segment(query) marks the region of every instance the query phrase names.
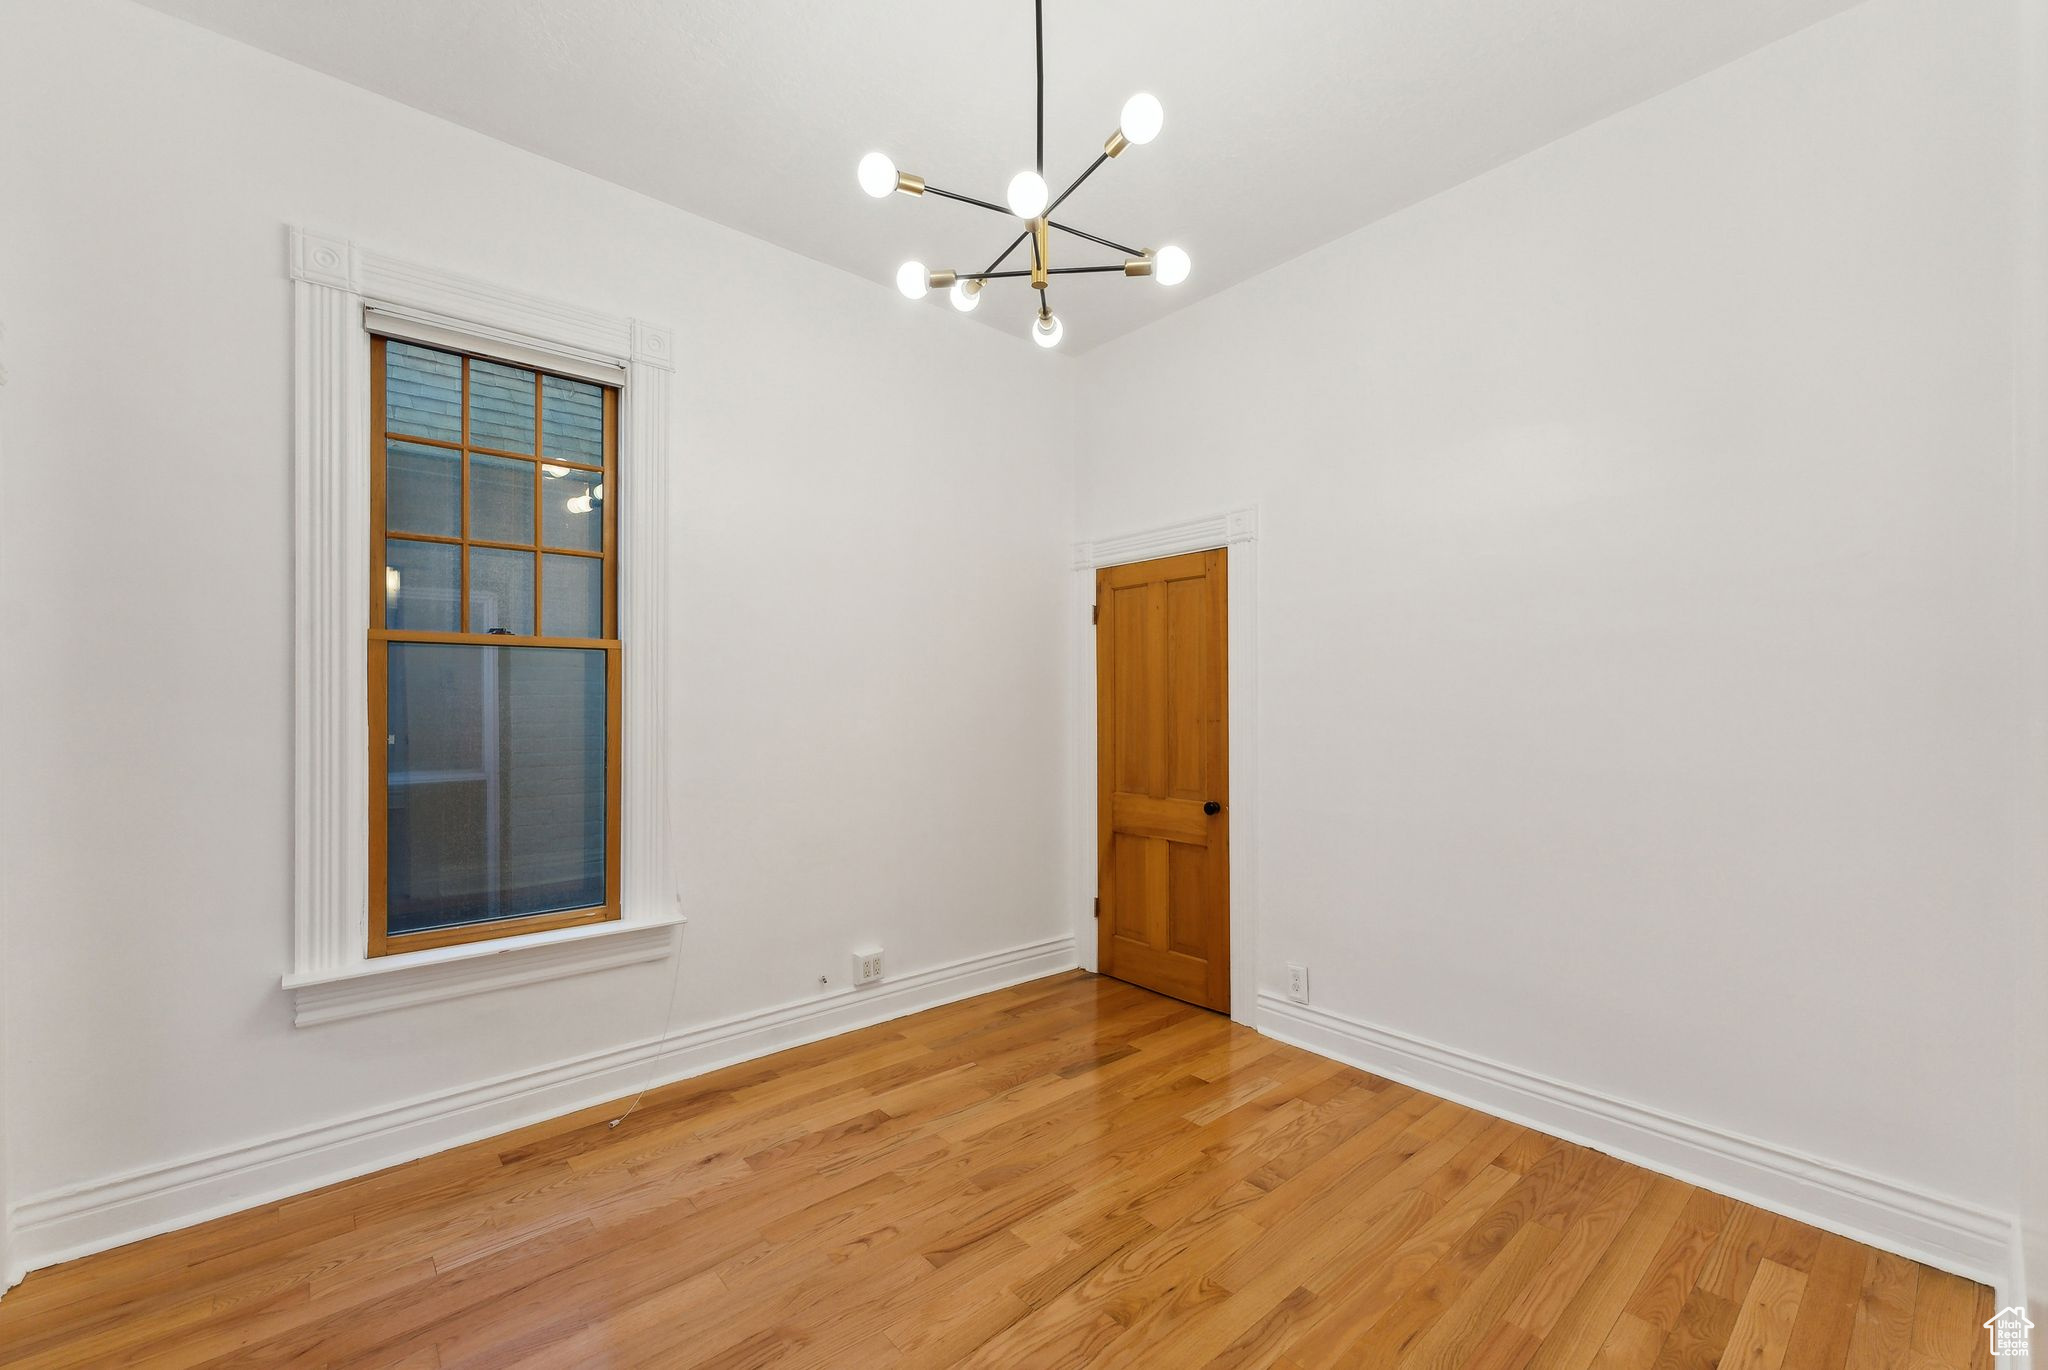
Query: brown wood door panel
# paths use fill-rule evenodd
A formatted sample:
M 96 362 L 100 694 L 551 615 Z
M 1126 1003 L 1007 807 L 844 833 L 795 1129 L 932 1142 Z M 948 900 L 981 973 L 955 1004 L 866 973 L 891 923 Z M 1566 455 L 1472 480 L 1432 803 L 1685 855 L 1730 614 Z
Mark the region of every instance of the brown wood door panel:
M 1102 972 L 1221 1012 L 1229 1009 L 1227 676 L 1226 554 L 1218 549 L 1103 569 L 1097 575 L 1098 727 L 1098 963 Z
M 1125 793 L 1116 793 L 1111 796 L 1111 822 L 1116 831 L 1140 837 L 1152 837 L 1177 842 L 1203 844 L 1207 842 L 1208 822 L 1200 801 L 1153 798 Z

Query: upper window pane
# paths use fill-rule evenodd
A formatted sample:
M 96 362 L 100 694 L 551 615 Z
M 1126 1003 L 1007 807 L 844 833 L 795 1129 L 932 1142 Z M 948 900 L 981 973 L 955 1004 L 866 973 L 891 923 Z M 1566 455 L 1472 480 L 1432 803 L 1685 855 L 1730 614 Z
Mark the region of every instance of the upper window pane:
M 460 442 L 461 438 L 462 406 L 461 383 L 462 358 L 455 354 L 392 340 L 386 346 L 386 427 L 388 432 Z
M 449 537 L 461 535 L 461 455 L 456 450 L 392 440 L 386 446 L 386 503 L 387 527 L 394 531 Z
M 598 465 L 604 462 L 604 396 L 602 388 L 594 384 L 553 376 L 544 376 L 542 382 L 543 425 L 542 438 L 544 454 L 570 462 Z
M 522 453 L 534 452 L 536 373 L 475 358 L 470 362 L 470 443 L 478 446 Z
M 534 539 L 534 490 L 535 468 L 532 462 L 473 453 L 470 458 L 470 539 L 531 545 Z
M 542 500 L 543 540 L 550 547 L 597 551 L 603 548 L 603 484 L 605 477 L 602 473 L 543 465 Z
M 469 550 L 469 631 L 479 633 L 505 632 L 520 636 L 534 633 L 534 553 L 473 546 Z
M 460 630 L 460 548 L 451 544 L 392 538 L 387 540 L 384 573 L 385 627 L 400 630 L 450 632 Z
M 603 563 L 599 558 L 546 554 L 543 558 L 543 609 L 541 630 L 544 635 L 591 638 L 603 637 Z

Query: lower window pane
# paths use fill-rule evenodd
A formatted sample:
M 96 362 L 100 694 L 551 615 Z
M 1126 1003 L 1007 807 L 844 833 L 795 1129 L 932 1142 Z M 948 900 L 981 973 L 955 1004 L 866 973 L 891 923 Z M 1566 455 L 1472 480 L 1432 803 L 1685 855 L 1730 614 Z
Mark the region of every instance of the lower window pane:
M 600 650 L 392 642 L 388 646 L 388 725 L 387 932 L 395 935 L 604 905 L 606 888 L 607 653 Z

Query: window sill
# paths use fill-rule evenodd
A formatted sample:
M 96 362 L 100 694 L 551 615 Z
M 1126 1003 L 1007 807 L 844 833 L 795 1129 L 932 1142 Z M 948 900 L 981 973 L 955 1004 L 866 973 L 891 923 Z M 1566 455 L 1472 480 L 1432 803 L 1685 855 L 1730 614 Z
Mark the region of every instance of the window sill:
M 605 923 L 365 960 L 335 969 L 285 976 L 282 983 L 293 999 L 295 1024 L 301 1027 L 665 958 L 675 952 L 675 931 L 688 922 L 683 916 Z

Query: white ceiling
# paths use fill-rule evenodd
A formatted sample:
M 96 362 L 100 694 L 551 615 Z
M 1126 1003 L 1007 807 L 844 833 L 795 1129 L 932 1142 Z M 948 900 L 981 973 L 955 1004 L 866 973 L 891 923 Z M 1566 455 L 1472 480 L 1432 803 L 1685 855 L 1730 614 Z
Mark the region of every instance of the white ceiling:
M 886 283 L 904 260 L 976 270 L 1015 236 L 1016 221 L 930 196 L 868 200 L 854 181 L 858 157 L 879 148 L 932 183 L 994 202 L 1034 154 L 1031 0 L 188 0 L 144 0 L 159 9 L 814 258 Z M 1054 217 L 1128 245 L 1179 244 L 1193 255 L 1193 275 L 1176 289 L 1110 274 L 1056 281 L 1051 297 L 1066 326 L 1065 350 L 1082 351 L 1850 6 L 1850 0 L 1237 0 L 1045 0 L 1047 178 L 1056 192 L 1098 153 L 1128 93 L 1149 89 L 1165 104 L 1165 132 L 1103 167 Z M 973 320 L 1024 334 L 1032 308 L 1023 282 L 995 282 Z M 1117 253 L 1055 234 L 1055 265 L 1116 261 Z M 948 309 L 937 295 L 909 308 Z

